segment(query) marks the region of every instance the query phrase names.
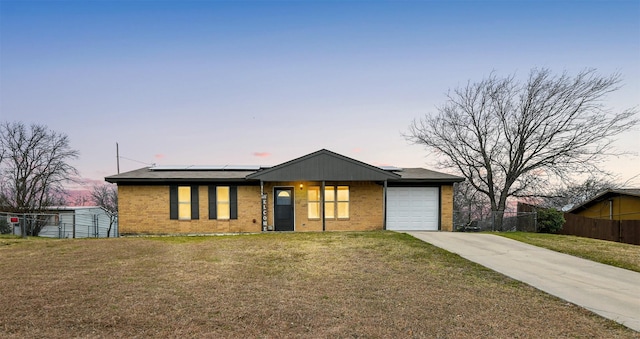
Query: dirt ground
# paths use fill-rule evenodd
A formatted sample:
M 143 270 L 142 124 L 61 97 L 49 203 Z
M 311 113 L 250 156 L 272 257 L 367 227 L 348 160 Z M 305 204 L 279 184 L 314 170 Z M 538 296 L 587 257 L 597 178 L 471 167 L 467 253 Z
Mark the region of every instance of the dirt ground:
M 0 337 L 101 338 L 109 337 L 288 338 L 555 338 L 640 338 L 639 334 L 578 307 L 405 235 L 389 232 L 366 232 L 362 233 L 299 233 L 221 236 L 54 240 L 26 239 L 0 239 Z

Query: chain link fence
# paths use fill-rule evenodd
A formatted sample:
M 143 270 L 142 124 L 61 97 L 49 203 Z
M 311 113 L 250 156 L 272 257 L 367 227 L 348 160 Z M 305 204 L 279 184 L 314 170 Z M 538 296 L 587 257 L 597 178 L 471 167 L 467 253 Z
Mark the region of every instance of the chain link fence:
M 513 211 L 497 212 L 499 211 L 490 212 L 485 215 L 480 217 L 474 216 L 468 212 L 464 211 L 454 211 L 454 230 L 461 232 L 478 232 L 485 231 L 508 232 L 512 231 L 533 232 L 537 232 L 537 212 L 517 212 Z
M 33 232 L 39 230 L 37 235 L 42 237 L 59 238 L 85 238 L 118 237 L 117 223 L 112 223 L 107 216 L 101 214 L 81 213 L 43 213 L 25 214 L 4 212 L 0 212 L 0 233 L 5 234 L 11 234 L 24 236 L 33 234 Z

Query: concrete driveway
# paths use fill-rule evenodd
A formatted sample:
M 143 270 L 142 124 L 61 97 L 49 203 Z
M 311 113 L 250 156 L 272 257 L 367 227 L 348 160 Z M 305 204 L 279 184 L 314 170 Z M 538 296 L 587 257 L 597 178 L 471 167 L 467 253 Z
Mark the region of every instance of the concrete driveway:
M 611 319 L 636 331 L 640 331 L 640 273 L 618 268 L 545 249 L 495 235 L 474 233 L 430 232 L 411 231 L 406 233 L 431 244 L 457 254 L 467 259 L 553 295 L 585 308 L 606 318 Z

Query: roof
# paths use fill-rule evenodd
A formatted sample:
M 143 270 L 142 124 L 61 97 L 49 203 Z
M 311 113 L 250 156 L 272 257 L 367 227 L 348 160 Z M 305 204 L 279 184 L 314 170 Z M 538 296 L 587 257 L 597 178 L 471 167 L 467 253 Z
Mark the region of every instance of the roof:
M 256 171 L 260 169 L 265 167 L 253 165 L 219 165 L 215 166 L 199 165 L 162 165 L 158 166 L 153 166 L 148 169 L 155 171 L 170 171 L 175 170 L 184 171 L 184 170 L 201 171 L 217 170 L 224 171 Z
M 100 206 L 49 206 L 45 208 L 51 210 L 71 210 L 90 209 L 104 208 Z
M 640 197 L 640 189 L 636 188 L 629 188 L 625 189 L 610 189 L 600 192 L 590 199 L 570 209 L 567 213 L 572 213 L 578 210 L 587 208 L 594 204 L 613 197 L 624 195 L 629 196 Z
M 401 176 L 400 181 L 419 181 L 442 182 L 459 182 L 464 181 L 464 178 L 457 176 L 422 168 L 405 168 L 397 173 Z
M 319 151 L 303 156 L 273 167 L 255 166 L 162 166 L 146 167 L 123 173 L 106 177 L 107 182 L 122 184 L 152 184 L 184 182 L 194 183 L 219 182 L 237 182 L 256 183 L 261 181 L 382 181 L 416 183 L 432 182 L 436 183 L 464 181 L 462 177 L 452 175 L 421 168 L 376 167 L 342 155 L 324 149 Z
M 51 206 L 44 208 L 43 211 L 55 212 L 68 211 L 72 211 L 91 210 L 99 209 L 105 211 L 106 211 L 105 207 L 99 206 Z
M 316 181 L 377 181 L 391 179 L 399 179 L 400 175 L 359 161 L 324 149 L 292 160 L 268 169 L 258 171 L 247 176 L 248 179 L 257 179 L 265 181 L 297 181 L 301 180 Z
M 140 182 L 157 183 L 165 182 L 169 181 L 174 182 L 203 182 L 226 181 L 244 181 L 248 174 L 255 172 L 255 170 L 194 170 L 190 169 L 182 170 L 178 169 L 168 170 L 154 170 L 151 166 L 107 177 L 106 176 L 105 181 L 113 183 L 136 183 Z

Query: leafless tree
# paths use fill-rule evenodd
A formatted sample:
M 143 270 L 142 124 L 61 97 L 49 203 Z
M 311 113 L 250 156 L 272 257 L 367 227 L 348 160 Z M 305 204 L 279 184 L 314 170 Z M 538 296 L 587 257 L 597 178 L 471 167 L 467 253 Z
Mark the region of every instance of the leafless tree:
M 606 190 L 624 187 L 625 183 L 616 182 L 612 177 L 604 176 L 592 176 L 581 182 L 571 182 L 565 187 L 559 187 L 551 191 L 550 194 L 541 196 L 533 204 L 548 208 L 554 208 L 558 210 L 567 210 L 588 200 L 600 193 Z
M 94 185 L 91 192 L 91 197 L 96 205 L 104 208 L 109 216 L 110 220 L 109 225 L 107 232 L 107 237 L 109 237 L 113 226 L 116 223 L 118 215 L 118 201 L 117 186 L 114 184 L 105 183 L 101 185 Z
M 64 201 L 64 191 L 63 184 L 78 175 L 77 170 L 67 162 L 78 157 L 78 151 L 71 148 L 67 136 L 50 130 L 45 126 L 34 124 L 28 127 L 20 122 L 1 122 L 0 127 L 0 152 L 3 156 L 0 163 L 0 205 L 12 212 L 29 214 L 39 212 L 49 206 L 60 204 Z M 43 223 L 32 223 L 29 231 L 30 235 L 38 235 Z
M 462 174 L 473 188 L 488 197 L 492 211 L 501 212 L 505 210 L 507 199 L 511 197 L 535 195 L 554 184 L 577 174 L 598 173 L 600 164 L 607 156 L 615 153 L 612 144 L 614 137 L 638 124 L 636 108 L 614 113 L 603 104 L 604 96 L 620 88 L 620 75 L 599 76 L 594 69 L 583 70 L 573 77 L 565 72 L 560 75 L 553 75 L 549 69 L 533 69 L 524 83 L 519 81 L 513 75 L 501 78 L 493 74 L 480 82 L 467 84 L 448 93 L 446 103 L 437 109 L 437 114 L 412 121 L 407 137 L 410 141 L 423 145 L 437 156 L 440 167 L 453 169 Z
M 457 226 L 462 226 L 470 224 L 472 220 L 482 220 L 490 215 L 490 205 L 487 197 L 479 192 L 466 181 L 454 183 L 454 224 Z

